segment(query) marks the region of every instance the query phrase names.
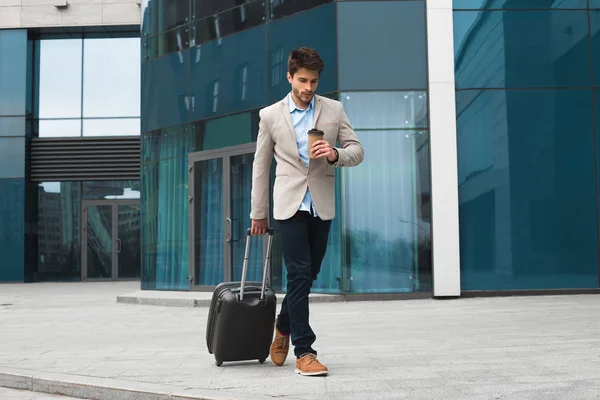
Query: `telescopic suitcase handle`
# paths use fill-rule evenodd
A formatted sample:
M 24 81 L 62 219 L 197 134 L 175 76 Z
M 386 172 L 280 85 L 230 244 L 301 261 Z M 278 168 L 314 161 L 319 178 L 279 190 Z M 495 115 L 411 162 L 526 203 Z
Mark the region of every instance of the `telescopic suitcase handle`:
M 263 275 L 261 293 L 260 299 L 263 300 L 265 297 L 267 274 L 270 258 L 271 251 L 274 232 L 274 228 L 267 228 L 267 234 L 269 235 L 266 254 L 263 271 Z M 240 301 L 243 301 L 244 297 L 244 292 L 249 259 L 249 253 L 251 238 L 251 229 L 247 229 L 247 235 L 245 252 L 243 268 L 242 273 L 240 293 Z

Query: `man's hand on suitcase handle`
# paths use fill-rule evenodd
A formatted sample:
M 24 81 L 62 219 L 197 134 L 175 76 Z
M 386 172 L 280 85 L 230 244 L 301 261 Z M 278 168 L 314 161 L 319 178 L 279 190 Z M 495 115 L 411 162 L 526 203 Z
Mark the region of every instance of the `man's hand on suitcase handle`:
M 252 220 L 252 225 L 250 230 L 250 234 L 253 236 L 258 235 L 263 235 L 267 233 L 268 227 L 268 219 L 264 219 L 256 220 Z

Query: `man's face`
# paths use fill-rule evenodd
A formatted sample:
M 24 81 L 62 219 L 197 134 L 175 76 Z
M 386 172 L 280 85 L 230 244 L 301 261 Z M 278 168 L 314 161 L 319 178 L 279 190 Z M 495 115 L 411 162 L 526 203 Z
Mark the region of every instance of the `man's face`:
M 300 106 L 308 106 L 312 99 L 318 86 L 319 72 L 316 70 L 312 70 L 304 68 L 300 68 L 294 75 L 293 78 L 288 72 L 287 76 L 292 88 L 292 92 L 295 102 Z

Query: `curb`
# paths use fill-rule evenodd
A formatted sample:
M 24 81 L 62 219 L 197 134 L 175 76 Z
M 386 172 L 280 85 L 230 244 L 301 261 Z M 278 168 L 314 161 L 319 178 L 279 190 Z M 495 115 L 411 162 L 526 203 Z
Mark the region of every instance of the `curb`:
M 13 389 L 27 390 L 41 393 L 61 395 L 93 400 L 272 400 L 273 397 L 219 391 L 176 386 L 136 382 L 105 378 L 101 378 L 13 369 L 0 367 L 0 386 Z
M 128 304 L 132 304 L 152 306 L 177 307 L 208 308 L 211 302 L 211 299 L 177 298 L 150 296 L 146 296 L 138 294 L 129 294 L 125 295 L 117 295 L 117 303 Z M 344 295 L 322 295 L 317 294 L 309 296 L 309 303 L 315 303 L 346 302 L 347 301 Z M 277 296 L 277 302 L 279 305 L 283 301 L 284 295 L 279 293 Z

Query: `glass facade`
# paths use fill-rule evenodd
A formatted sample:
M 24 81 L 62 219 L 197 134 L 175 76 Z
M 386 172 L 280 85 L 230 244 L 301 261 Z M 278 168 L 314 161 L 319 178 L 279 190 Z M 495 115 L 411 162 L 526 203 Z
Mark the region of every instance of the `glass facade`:
M 25 195 L 26 191 L 25 170 L 25 155 L 26 143 L 29 139 L 25 121 L 27 110 L 27 79 L 29 71 L 28 62 L 27 30 L 0 30 L 0 55 L 10 55 L 10 57 L 0 56 L 0 261 L 0 281 L 17 282 L 23 282 L 25 275 L 25 230 L 26 212 Z
M 462 290 L 489 290 L 597 288 L 599 284 L 598 261 L 598 100 L 596 88 L 600 71 L 595 55 L 600 47 L 598 10 L 587 9 L 589 2 L 573 0 L 566 1 L 508 0 L 500 1 L 454 0 L 454 24 L 461 267 Z M 591 8 L 600 6 L 598 1 L 589 1 Z
M 32 137 L 136 135 L 140 133 L 140 39 L 135 37 L 136 33 L 115 31 L 99 34 L 98 29 L 90 28 L 91 32 L 59 33 L 42 29 L 0 30 L 0 261 L 0 282 L 12 282 L 58 280 L 79 280 L 93 274 L 84 258 L 86 232 L 90 221 L 94 222 L 94 216 L 85 219 L 85 204 L 94 201 L 111 203 L 112 217 L 116 222 L 114 232 L 103 231 L 102 235 L 118 243 L 117 254 L 113 256 L 118 262 L 118 278 L 135 278 L 140 276 L 140 181 L 60 181 L 38 182 L 30 169 L 32 162 Z
M 140 38 L 84 38 L 73 39 L 43 39 L 34 41 L 36 56 L 39 61 L 39 70 L 36 75 L 34 97 L 34 129 L 38 137 L 64 137 L 126 135 L 140 135 Z
M 330 0 L 292 1 L 149 1 L 142 8 L 142 169 L 141 180 L 142 218 L 142 289 L 186 290 L 213 286 L 225 279 L 239 279 L 244 241 L 239 241 L 249 222 L 252 151 L 242 154 L 233 153 L 242 146 L 256 141 L 259 109 L 282 99 L 291 90 L 286 77 L 288 52 L 303 45 L 317 49 L 326 66 L 320 78 L 318 94 L 341 101 L 366 151 L 365 161 L 358 167 L 336 172 L 336 217 L 332 225 L 327 253 L 313 290 L 326 293 L 431 292 L 431 259 L 429 155 L 424 1 L 377 1 L 335 2 Z M 276 228 L 272 257 L 271 280 L 275 290 L 285 290 L 286 284 L 280 241 Z M 260 278 L 260 254 L 252 255 L 249 279 Z M 194 153 L 203 159 L 188 164 L 189 153 Z M 376 20 L 380 31 L 369 27 Z M 377 198 L 365 195 L 379 192 Z M 187 216 L 193 215 L 191 227 Z

